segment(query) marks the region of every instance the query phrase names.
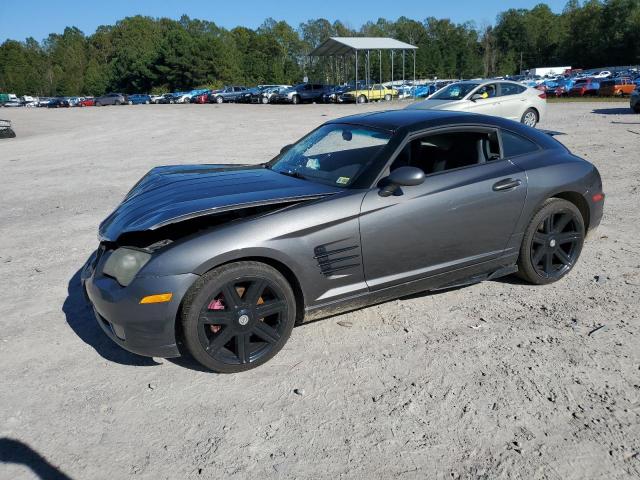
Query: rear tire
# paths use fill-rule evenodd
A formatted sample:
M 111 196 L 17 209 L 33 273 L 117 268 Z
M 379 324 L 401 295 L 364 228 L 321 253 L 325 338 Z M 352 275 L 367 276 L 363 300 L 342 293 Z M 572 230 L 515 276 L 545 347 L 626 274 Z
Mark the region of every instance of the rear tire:
M 245 261 L 223 265 L 209 272 L 198 280 L 185 295 L 182 311 L 182 323 L 184 340 L 188 350 L 198 362 L 207 368 L 220 373 L 235 373 L 249 370 L 265 363 L 280 351 L 290 336 L 296 317 L 296 305 L 293 290 L 282 274 L 271 266 L 253 261 Z
M 539 120 L 537 112 L 533 109 L 529 107 L 524 113 L 521 118 L 521 123 L 522 123 L 530 127 L 535 128 L 535 127 Z
M 224 101 L 222 97 L 218 96 L 215 98 L 215 102 L 218 104 L 222 104 L 223 102 Z
M 295 106 L 296 105 L 302 102 L 300 102 L 300 97 L 298 95 L 294 95 L 292 98 L 292 102 Z
M 366 103 L 367 103 L 367 97 L 363 95 L 360 95 L 357 99 L 357 103 L 361 104 Z
M 533 216 L 525 232 L 521 246 L 518 262 L 519 271 L 518 275 L 525 280 L 536 285 L 543 285 L 558 281 L 571 271 L 580 255 L 584 241 L 585 231 L 584 220 L 580 211 L 573 203 L 557 198 L 552 198 L 545 201 Z

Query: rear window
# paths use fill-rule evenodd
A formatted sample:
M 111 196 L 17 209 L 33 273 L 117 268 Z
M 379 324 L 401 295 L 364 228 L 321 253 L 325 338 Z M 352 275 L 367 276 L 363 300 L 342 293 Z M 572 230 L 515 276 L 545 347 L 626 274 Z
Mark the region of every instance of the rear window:
M 512 157 L 534 152 L 540 149 L 538 145 L 530 140 L 520 135 L 507 131 L 501 131 L 503 152 L 504 158 Z

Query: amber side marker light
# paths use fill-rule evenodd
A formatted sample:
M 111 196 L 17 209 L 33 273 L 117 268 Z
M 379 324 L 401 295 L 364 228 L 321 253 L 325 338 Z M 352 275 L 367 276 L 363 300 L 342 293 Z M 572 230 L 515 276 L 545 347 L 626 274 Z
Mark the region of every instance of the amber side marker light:
M 173 293 L 162 293 L 164 294 L 159 294 L 147 296 L 143 297 L 140 301 L 140 304 L 162 303 L 171 301 Z

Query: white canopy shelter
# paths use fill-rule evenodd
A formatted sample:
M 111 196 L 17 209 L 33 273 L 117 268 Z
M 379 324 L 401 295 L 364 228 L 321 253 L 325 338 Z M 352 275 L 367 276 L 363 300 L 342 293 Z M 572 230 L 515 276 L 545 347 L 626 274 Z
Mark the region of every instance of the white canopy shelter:
M 359 51 L 365 51 L 365 80 L 368 89 L 370 82 L 370 53 L 377 50 L 379 55 L 379 82 L 383 84 L 382 75 L 382 50 L 390 51 L 391 61 L 391 82 L 394 82 L 394 56 L 396 51 L 402 52 L 402 77 L 403 85 L 405 82 L 405 59 L 406 51 L 413 51 L 413 79 L 415 85 L 416 69 L 416 46 L 389 37 L 330 37 L 312 51 L 310 52 L 309 56 L 322 57 L 332 57 L 335 59 L 341 57 L 345 66 L 344 56 L 352 54 L 355 58 L 355 82 L 356 90 L 358 87 L 358 71 Z

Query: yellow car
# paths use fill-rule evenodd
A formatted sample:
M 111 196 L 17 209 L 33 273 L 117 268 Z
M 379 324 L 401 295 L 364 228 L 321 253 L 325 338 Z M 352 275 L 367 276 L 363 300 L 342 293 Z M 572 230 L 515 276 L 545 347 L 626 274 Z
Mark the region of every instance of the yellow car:
M 375 84 L 368 87 L 351 90 L 343 93 L 341 97 L 342 102 L 350 102 L 365 103 L 370 101 L 383 100 L 390 101 L 394 96 L 398 96 L 398 91 L 394 89 L 386 87 L 380 84 Z

